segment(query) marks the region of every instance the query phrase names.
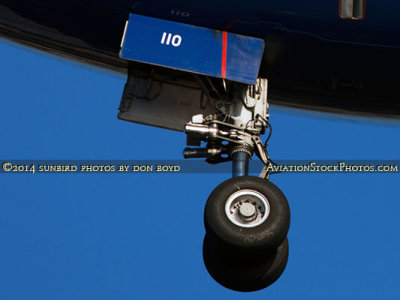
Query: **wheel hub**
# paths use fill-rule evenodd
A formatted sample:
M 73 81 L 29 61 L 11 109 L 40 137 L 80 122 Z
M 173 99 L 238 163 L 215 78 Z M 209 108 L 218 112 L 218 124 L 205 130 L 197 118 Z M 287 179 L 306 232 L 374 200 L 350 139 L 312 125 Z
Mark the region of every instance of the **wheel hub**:
M 270 211 L 270 206 L 268 201 L 266 197 L 262 194 L 256 191 L 252 190 L 241 190 L 232 194 L 228 199 L 225 206 L 225 211 L 226 215 L 230 221 L 236 225 L 241 227 L 250 228 L 255 227 L 261 224 L 268 218 Z

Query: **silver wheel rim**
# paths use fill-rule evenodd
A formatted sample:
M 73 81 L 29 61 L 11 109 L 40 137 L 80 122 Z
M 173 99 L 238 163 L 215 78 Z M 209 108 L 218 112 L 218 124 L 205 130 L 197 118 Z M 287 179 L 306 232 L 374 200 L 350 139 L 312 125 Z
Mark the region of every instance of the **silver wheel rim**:
M 238 226 L 246 228 L 250 228 L 258 226 L 266 221 L 270 213 L 270 206 L 268 201 L 266 197 L 262 194 L 256 191 L 248 189 L 240 190 L 232 194 L 228 199 L 225 205 L 225 211 L 226 215 L 231 222 Z

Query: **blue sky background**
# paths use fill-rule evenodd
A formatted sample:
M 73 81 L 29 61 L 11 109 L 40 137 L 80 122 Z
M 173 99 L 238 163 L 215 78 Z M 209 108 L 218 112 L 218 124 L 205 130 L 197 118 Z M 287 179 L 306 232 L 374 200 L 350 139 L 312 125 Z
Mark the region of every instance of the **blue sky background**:
M 292 221 L 289 235 L 290 257 L 285 274 L 272 286 L 256 293 L 237 293 L 219 286 L 208 274 L 202 262 L 203 210 L 208 195 L 217 184 L 229 178 L 228 174 L 0 174 L 0 299 L 332 299 L 400 299 L 400 199 L 399 174 L 276 174 L 272 179 L 285 193 L 291 205 Z M 116 117 L 125 77 L 64 60 L 2 41 L 0 45 L 0 159 L 170 159 L 180 159 L 185 143 L 185 134 L 120 121 Z M 272 106 L 271 120 L 274 130 L 270 145 L 270 155 L 276 159 L 400 159 L 400 123 L 299 112 Z

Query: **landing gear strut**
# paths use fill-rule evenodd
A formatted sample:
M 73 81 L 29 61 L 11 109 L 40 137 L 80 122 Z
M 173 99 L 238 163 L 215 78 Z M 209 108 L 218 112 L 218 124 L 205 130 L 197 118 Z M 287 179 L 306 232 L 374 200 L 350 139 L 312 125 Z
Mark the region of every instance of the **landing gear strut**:
M 213 164 L 232 160 L 232 178 L 224 182 L 214 189 L 206 203 L 204 218 L 206 233 L 203 246 L 203 258 L 208 271 L 217 282 L 230 289 L 242 291 L 254 291 L 267 287 L 280 277 L 285 268 L 288 257 L 288 242 L 286 236 L 289 229 L 290 219 L 289 207 L 285 196 L 275 185 L 268 181 L 270 174 L 268 170 L 271 163 L 267 150 L 267 141 L 264 145 L 259 137 L 270 129 L 267 96 L 267 79 L 259 79 L 256 84 L 250 86 L 233 83 L 225 87 L 226 95 L 215 103 L 215 114 L 206 116 L 196 114 L 185 128 L 188 146 L 200 146 L 201 141 L 206 142 L 206 148 L 185 148 L 184 158 L 205 157 L 206 161 Z M 249 161 L 254 153 L 263 161 L 264 167 L 259 177 L 249 176 Z

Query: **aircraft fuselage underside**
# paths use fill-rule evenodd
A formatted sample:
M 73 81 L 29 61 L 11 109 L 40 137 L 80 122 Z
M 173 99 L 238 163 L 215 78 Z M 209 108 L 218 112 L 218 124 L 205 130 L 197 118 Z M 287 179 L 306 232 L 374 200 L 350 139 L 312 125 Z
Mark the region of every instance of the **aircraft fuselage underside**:
M 130 12 L 152 17 L 265 39 L 266 47 L 260 71 L 261 78 L 268 78 L 271 83 L 269 93 L 270 102 L 293 107 L 369 116 L 398 118 L 400 114 L 400 93 L 397 87 L 397 72 L 400 68 L 400 21 L 398 17 L 399 3 L 391 0 L 374 1 L 354 0 L 320 1 L 308 0 L 299 2 L 294 0 L 274 1 L 202 1 L 180 0 L 172 2 L 159 0 L 77 1 L 71 0 L 58 2 L 46 0 L 29 1 L 0 0 L 0 34 L 8 38 L 40 49 L 116 70 L 126 72 L 127 62 L 119 57 L 120 43 Z

